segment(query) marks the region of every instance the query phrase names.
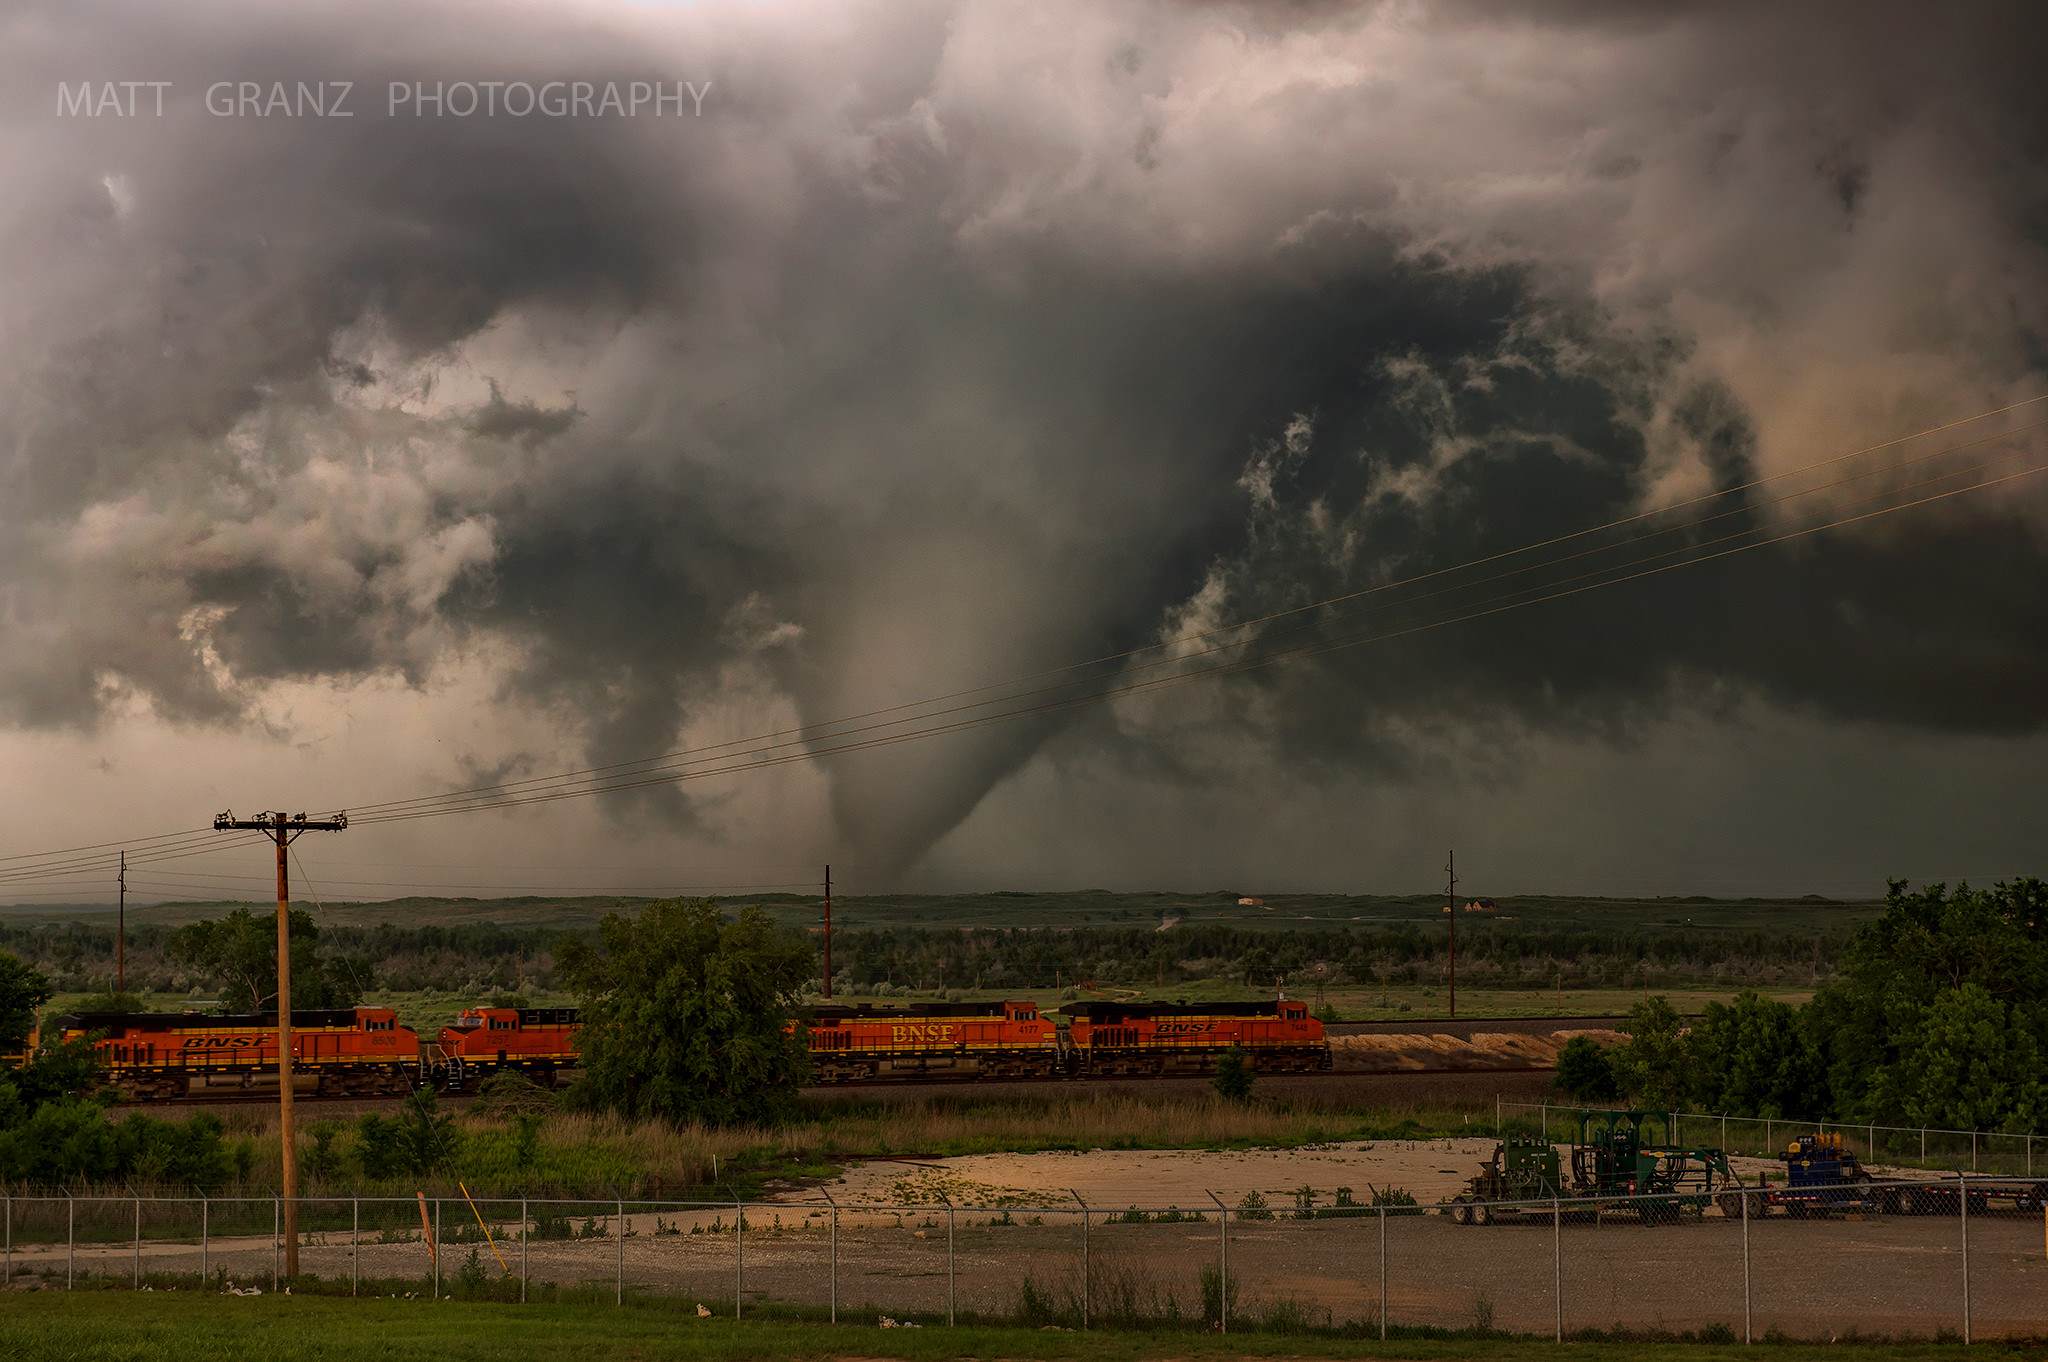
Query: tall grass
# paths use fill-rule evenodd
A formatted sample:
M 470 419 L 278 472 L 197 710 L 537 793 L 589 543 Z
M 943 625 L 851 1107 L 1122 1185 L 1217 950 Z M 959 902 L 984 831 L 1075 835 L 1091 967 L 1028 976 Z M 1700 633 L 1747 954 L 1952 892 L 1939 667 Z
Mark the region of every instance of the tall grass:
M 478 1196 L 726 1198 L 757 1195 L 765 1180 L 833 1176 L 840 1165 L 872 1156 L 941 1157 L 1001 1152 L 1108 1149 L 1210 1149 L 1296 1146 L 1340 1141 L 1492 1131 L 1492 1105 L 1441 1104 L 1364 1108 L 1312 1101 L 1234 1103 L 1206 1095 L 1166 1097 L 1082 1093 L 1047 1097 L 961 1098 L 941 1094 L 909 1100 L 828 1099 L 811 1103 L 802 1117 L 778 1128 L 717 1128 L 556 1109 L 545 1116 L 524 1158 L 514 1115 L 469 1108 L 457 1114 L 449 1159 L 430 1174 L 376 1180 L 362 1176 L 353 1122 L 338 1121 L 328 1143 L 334 1166 L 324 1173 L 309 1162 L 315 1113 L 300 1119 L 301 1194 L 458 1194 L 458 1181 Z M 266 1194 L 282 1180 L 276 1112 L 268 1107 L 234 1107 L 224 1114 L 230 1138 L 249 1140 L 254 1155 L 246 1175 L 219 1194 Z

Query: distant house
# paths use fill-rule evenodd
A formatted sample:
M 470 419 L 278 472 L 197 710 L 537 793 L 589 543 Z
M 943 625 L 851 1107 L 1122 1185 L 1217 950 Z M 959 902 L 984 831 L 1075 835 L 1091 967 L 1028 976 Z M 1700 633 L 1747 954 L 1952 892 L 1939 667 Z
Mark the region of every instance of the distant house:
M 1481 898 L 1467 902 L 1463 911 L 1469 913 L 1498 913 L 1498 908 L 1493 900 Z
M 1238 906 L 1265 907 L 1264 902 L 1262 898 L 1245 896 L 1238 898 L 1237 902 Z

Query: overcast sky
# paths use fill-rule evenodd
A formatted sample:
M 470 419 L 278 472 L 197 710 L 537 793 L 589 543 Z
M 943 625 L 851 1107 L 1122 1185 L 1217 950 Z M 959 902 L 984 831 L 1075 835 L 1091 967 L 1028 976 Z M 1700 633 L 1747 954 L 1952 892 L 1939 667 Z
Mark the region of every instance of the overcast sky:
M 16 3 L 0 12 L 0 856 L 200 827 L 221 810 L 348 808 L 779 731 L 1028 675 L 1468 563 L 2048 393 L 2048 36 L 2030 5 L 1027 3 Z M 1469 892 L 1881 894 L 1886 877 L 1982 881 L 2045 871 L 2048 477 L 2025 478 L 1685 570 L 1150 695 L 716 780 L 308 838 L 297 849 L 316 894 L 801 888 L 827 860 L 847 891 L 1085 887 L 1400 892 L 1434 888 L 1452 846 Z M 136 870 L 142 897 L 265 891 L 267 853 L 247 845 Z M 0 890 L 27 903 L 107 897 L 97 866 Z M 1791 513 L 1768 499 L 1809 479 L 1732 494 L 1743 527 Z M 2039 406 L 1962 430 L 1971 438 L 2048 417 Z M 1980 457 L 2048 451 L 2025 430 Z

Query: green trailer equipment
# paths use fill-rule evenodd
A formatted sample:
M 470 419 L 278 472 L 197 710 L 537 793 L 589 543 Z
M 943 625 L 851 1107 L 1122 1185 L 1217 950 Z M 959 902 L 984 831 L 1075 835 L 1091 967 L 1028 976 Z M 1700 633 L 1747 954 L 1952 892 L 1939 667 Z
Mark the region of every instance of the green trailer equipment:
M 1600 1209 L 1633 1211 L 1646 1224 L 1674 1221 L 1682 1215 L 1698 1215 L 1719 1196 L 1725 1198 L 1724 1209 L 1736 1199 L 1730 1194 L 1740 1185 L 1722 1150 L 1674 1146 L 1661 1137 L 1668 1135 L 1664 1114 L 1644 1111 L 1582 1110 L 1578 1136 L 1571 1148 L 1568 1172 L 1555 1147 L 1531 1136 L 1512 1136 L 1502 1142 L 1477 1176 L 1446 1207 L 1455 1224 L 1488 1224 L 1504 1213 L 1549 1214 L 1555 1207 L 1577 1218 Z

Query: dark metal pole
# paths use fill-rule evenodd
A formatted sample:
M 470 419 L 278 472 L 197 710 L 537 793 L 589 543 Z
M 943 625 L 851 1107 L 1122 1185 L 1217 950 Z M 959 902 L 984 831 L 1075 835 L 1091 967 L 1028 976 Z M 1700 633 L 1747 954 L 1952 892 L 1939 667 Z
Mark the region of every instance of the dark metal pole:
M 351 1279 L 351 1296 L 359 1295 L 360 1200 L 358 1196 L 352 1199 Z
M 1227 1226 L 1228 1208 L 1212 1191 L 1205 1189 L 1205 1193 L 1218 1206 L 1219 1216 L 1219 1332 L 1226 1334 L 1228 1325 Z
M 1746 1345 L 1752 1343 L 1752 1307 L 1749 1214 L 1749 1193 L 1747 1188 L 1740 1190 L 1738 1194 L 1741 1205 L 1742 1229 L 1744 1304 L 1744 1341 Z
M 823 920 L 823 975 L 822 998 L 828 1001 L 832 998 L 833 981 L 831 915 L 832 910 L 830 868 L 829 864 L 825 866 Z
M 1083 1222 L 1084 1276 L 1081 1328 L 1085 1331 L 1089 1328 L 1092 1303 L 1092 1272 L 1090 1230 L 1090 1210 L 1076 1190 L 1070 1188 L 1070 1194 L 1082 1208 Z
M 1561 1344 L 1563 1335 L 1564 1307 L 1562 1289 L 1561 1206 L 1558 1198 L 1553 1197 L 1554 1261 L 1554 1288 L 1556 1312 L 1555 1325 L 1555 1340 Z
M 1969 1266 L 1968 1201 L 1967 1177 L 1959 1172 L 1959 1212 L 1961 1235 L 1963 1341 L 1965 1345 L 1971 1344 L 1972 1326 Z
M 831 1208 L 830 1215 L 829 1296 L 830 1322 L 836 1325 L 837 1311 L 838 1245 L 839 1212 L 835 1201 L 828 1192 L 819 1189 Z
M 527 1297 L 528 1269 L 528 1245 L 530 1241 L 532 1230 L 528 1212 L 528 1200 L 522 1197 L 521 1269 L 520 1290 L 520 1302 L 525 1304 Z
M 1457 915 L 1455 887 L 1458 880 L 1454 872 L 1454 852 L 1447 852 L 1446 873 L 1448 877 L 1447 888 L 1447 912 L 1449 916 L 1449 1018 L 1455 1021 L 1455 967 L 1456 963 L 1455 942 L 1455 926 Z
M 117 932 L 117 993 L 125 993 L 125 897 L 126 893 L 125 872 L 125 848 L 121 853 L 120 871 L 118 879 L 119 887 L 119 914 Z
M 1387 1310 L 1387 1209 L 1383 1205 L 1380 1210 L 1379 1224 L 1380 1238 L 1380 1312 L 1379 1325 L 1381 1342 L 1386 1340 L 1388 1331 Z

